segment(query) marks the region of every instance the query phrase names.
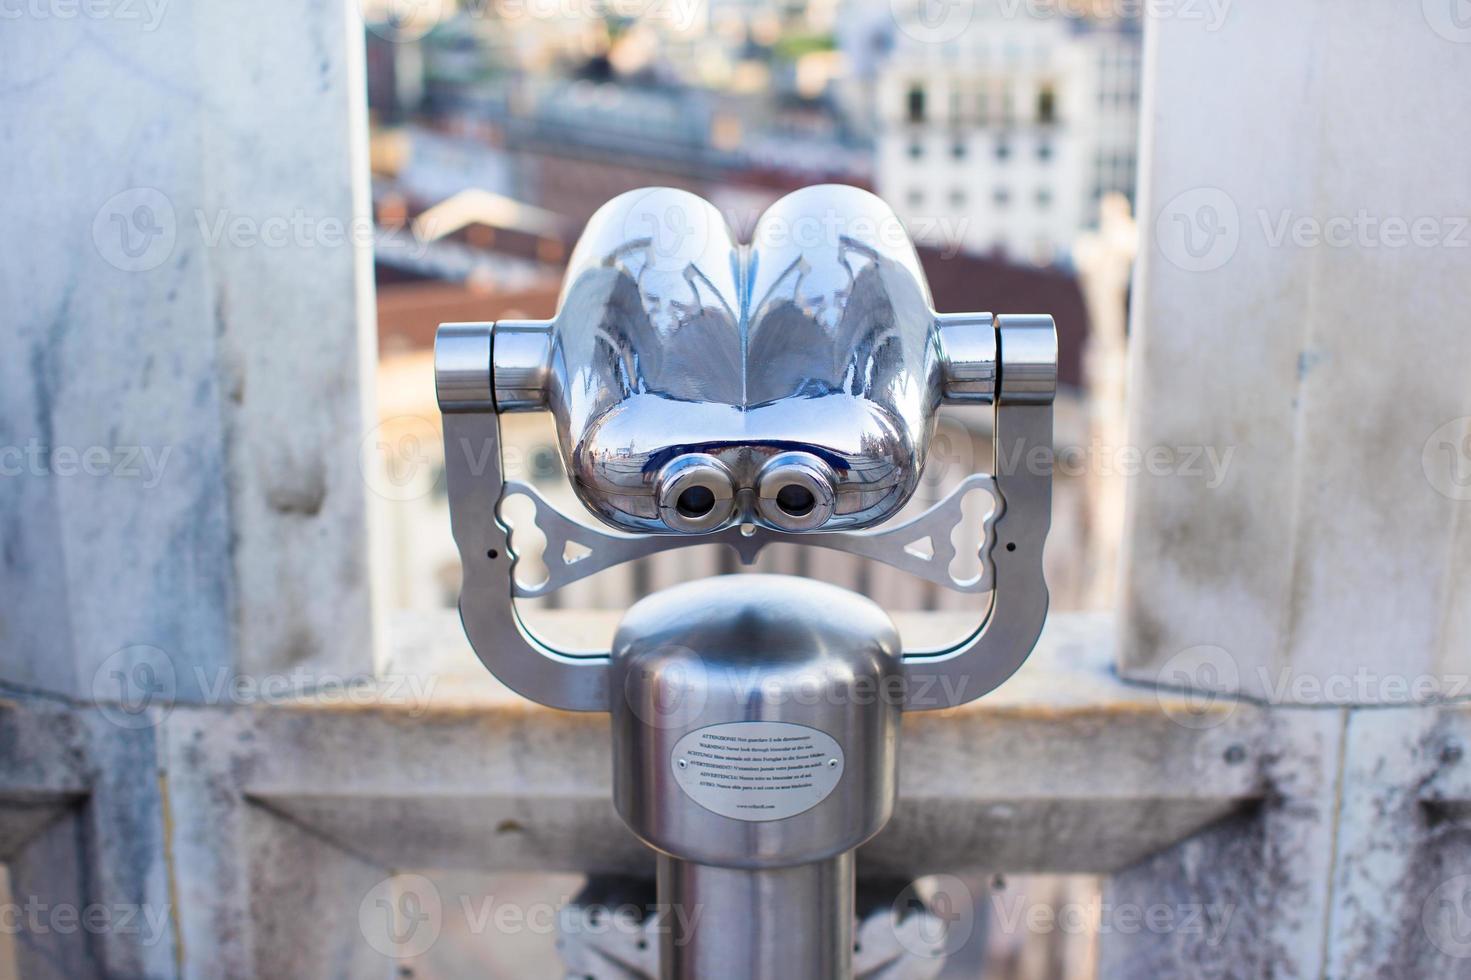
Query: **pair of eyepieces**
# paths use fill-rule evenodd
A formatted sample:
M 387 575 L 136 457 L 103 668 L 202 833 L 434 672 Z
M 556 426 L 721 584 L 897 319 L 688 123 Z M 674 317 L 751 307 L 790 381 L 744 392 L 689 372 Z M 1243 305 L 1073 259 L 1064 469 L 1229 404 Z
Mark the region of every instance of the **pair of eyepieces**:
M 835 495 L 833 475 L 828 465 L 810 453 L 784 451 L 768 460 L 758 474 L 755 487 L 755 507 L 763 523 L 784 531 L 810 531 L 823 525 L 834 513 Z M 737 489 L 733 474 L 725 464 L 712 455 L 691 453 L 678 457 L 665 465 L 658 478 L 656 488 L 660 517 L 669 528 L 689 534 L 716 530 L 729 521 L 737 506 Z

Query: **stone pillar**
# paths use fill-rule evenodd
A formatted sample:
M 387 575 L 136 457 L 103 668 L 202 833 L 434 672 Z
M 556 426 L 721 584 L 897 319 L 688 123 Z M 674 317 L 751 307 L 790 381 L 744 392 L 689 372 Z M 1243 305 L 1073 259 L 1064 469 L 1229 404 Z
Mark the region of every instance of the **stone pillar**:
M 1123 593 L 1122 671 L 1152 681 L 1180 651 L 1205 643 L 1225 648 L 1238 667 L 1241 691 L 1276 701 L 1305 701 L 1299 693 L 1276 696 L 1282 677 L 1326 680 L 1347 665 L 1383 666 L 1433 676 L 1471 665 L 1471 447 L 1471 227 L 1471 100 L 1455 94 L 1454 80 L 1471 77 L 1471 29 L 1456 31 L 1431 14 L 1448 3 L 1378 5 L 1349 15 L 1327 0 L 1305 4 L 1229 7 L 1214 31 L 1210 20 L 1155 18 L 1148 23 L 1140 207 L 1143 241 L 1134 297 L 1130 437 L 1141 450 L 1162 449 L 1176 462 L 1131 481 Z M 1394 703 L 1396 691 L 1374 690 L 1343 701 Z M 1405 85 L 1424 97 L 1405 100 Z
M 1273 737 L 1260 766 L 1268 788 L 1262 803 L 1113 877 L 1109 901 L 1235 908 L 1229 931 L 1213 944 L 1207 931 L 1103 935 L 1104 975 L 1464 976 L 1471 928 L 1464 878 L 1450 873 L 1469 865 L 1463 810 L 1434 796 L 1462 763 L 1437 734 L 1459 715 L 1427 705 L 1464 694 L 1471 663 L 1471 403 L 1471 143 L 1471 104 L 1455 81 L 1471 77 L 1471 33 L 1440 0 L 1354 7 L 1311 0 L 1287 5 L 1227 5 L 1213 18 L 1158 11 L 1147 26 L 1140 206 L 1142 242 L 1131 312 L 1130 444 L 1144 454 L 1145 472 L 1130 482 L 1121 601 L 1120 674 L 1133 680 L 1182 690 L 1205 703 L 1240 697 L 1268 706 Z M 1445 881 L 1446 939 L 1424 925 L 1421 902 Z
M 366 431 L 374 357 L 362 25 L 354 1 L 187 4 L 148 1 L 136 4 L 16 4 L 4 11 L 0 42 L 0 183 L 7 191 L 0 242 L 0 322 L 8 344 L 0 365 L 0 681 L 6 762 L 0 790 L 0 860 L 7 866 L 10 903 L 49 907 L 64 919 L 23 926 L 11 945 L 22 976 L 248 975 L 208 955 L 236 940 L 195 926 L 242 896 L 223 887 L 201 897 L 191 888 L 202 872 L 172 859 L 212 811 L 173 805 L 165 747 L 168 713 L 181 703 L 230 708 L 250 689 L 287 693 L 373 674 L 375 641 L 367 540 L 368 488 L 358 451 Z M 225 826 L 215 882 L 243 882 L 252 859 L 248 829 Z M 36 796 L 65 767 L 75 784 Z M 67 740 L 43 739 L 50 726 Z
M 366 538 L 367 492 L 357 453 L 365 430 L 374 356 L 362 28 L 353 2 L 324 4 L 103 4 L 60 17 L 54 4 L 28 7 L 6 20 L 0 86 L 7 94 L 0 133 L 0 183 L 10 189 L 0 262 L 7 354 L 0 362 L 0 620 L 0 680 L 85 700 L 147 693 L 130 687 L 135 669 L 171 699 L 202 701 L 223 677 L 296 671 L 348 675 L 372 673 L 374 639 Z

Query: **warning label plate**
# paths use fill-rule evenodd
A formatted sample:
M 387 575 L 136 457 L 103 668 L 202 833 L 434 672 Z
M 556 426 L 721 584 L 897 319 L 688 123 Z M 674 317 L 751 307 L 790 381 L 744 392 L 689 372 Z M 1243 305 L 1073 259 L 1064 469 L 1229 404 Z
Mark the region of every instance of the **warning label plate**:
M 717 814 L 745 821 L 776 821 L 799 814 L 823 801 L 838 784 L 844 769 L 844 757 L 838 742 L 820 730 L 797 724 L 778 722 L 737 722 L 709 726 L 684 735 L 675 745 L 670 760 L 673 775 L 685 793 L 699 805 Z

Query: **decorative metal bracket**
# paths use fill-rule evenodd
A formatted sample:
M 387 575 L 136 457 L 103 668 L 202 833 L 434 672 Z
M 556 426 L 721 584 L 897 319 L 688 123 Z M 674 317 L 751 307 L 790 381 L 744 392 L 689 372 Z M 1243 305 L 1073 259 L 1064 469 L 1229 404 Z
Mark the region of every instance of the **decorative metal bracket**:
M 517 598 L 537 598 L 609 568 L 656 553 L 703 544 L 720 543 L 734 549 L 743 565 L 751 565 L 766 546 L 777 543 L 792 543 L 845 552 L 883 563 L 960 593 L 984 593 L 993 589 L 995 524 L 1002 511 L 1002 500 L 992 475 L 981 473 L 968 476 L 946 497 L 910 521 L 888 528 L 864 531 L 807 534 L 782 532 L 756 525 L 734 526 L 704 535 L 632 535 L 603 531 L 567 517 L 530 485 L 519 481 L 507 482 L 497 511 L 502 524 L 510 528 L 513 592 Z M 528 498 L 534 506 L 534 523 L 547 540 L 542 554 L 548 577 L 533 585 L 524 584 L 516 573 L 522 557 L 516 548 L 517 528 L 503 516 L 506 501 L 519 495 Z M 973 491 L 985 491 L 992 503 L 982 520 L 978 553 L 979 573 L 967 579 L 956 578 L 951 569 L 957 554 L 953 536 L 963 519 L 963 501 Z

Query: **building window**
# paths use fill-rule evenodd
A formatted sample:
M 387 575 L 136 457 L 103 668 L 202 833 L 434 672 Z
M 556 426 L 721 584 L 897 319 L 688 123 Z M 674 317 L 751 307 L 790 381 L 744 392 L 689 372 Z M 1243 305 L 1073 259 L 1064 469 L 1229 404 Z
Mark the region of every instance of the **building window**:
M 1010 194 L 1008 189 L 1004 187 L 997 187 L 993 193 L 993 198 L 994 202 L 998 208 L 1004 208 L 1010 202 Z
M 966 204 L 966 193 L 961 189 L 955 189 L 950 192 L 949 199 L 951 207 L 956 208 L 963 208 Z
M 1038 160 L 1044 162 L 1048 161 L 1052 158 L 1053 152 L 1052 145 L 1047 141 L 1043 141 L 1038 144 L 1036 152 Z
M 1035 198 L 1037 206 L 1041 209 L 1045 209 L 1049 208 L 1052 202 L 1052 195 L 1050 190 L 1046 188 L 1041 188 L 1037 190 Z
M 910 141 L 908 152 L 911 158 L 918 159 L 923 156 L 923 146 L 921 142 L 917 140 Z
M 912 123 L 922 123 L 925 119 L 925 92 L 922 86 L 913 84 L 908 91 L 907 98 L 907 120 Z
M 1009 143 L 1006 139 L 1002 138 L 997 141 L 995 148 L 995 156 L 998 161 L 1004 161 L 1009 158 L 1011 151 Z
M 916 188 L 909 191 L 907 197 L 909 207 L 914 208 L 922 207 L 924 202 L 924 195 L 922 190 Z
M 1055 95 L 1051 85 L 1043 85 L 1040 90 L 1037 99 L 1037 119 L 1040 124 L 1051 124 L 1056 121 L 1055 110 Z
M 959 138 L 955 138 L 952 143 L 951 150 L 952 157 L 957 160 L 964 159 L 966 155 L 966 145 L 963 139 Z

